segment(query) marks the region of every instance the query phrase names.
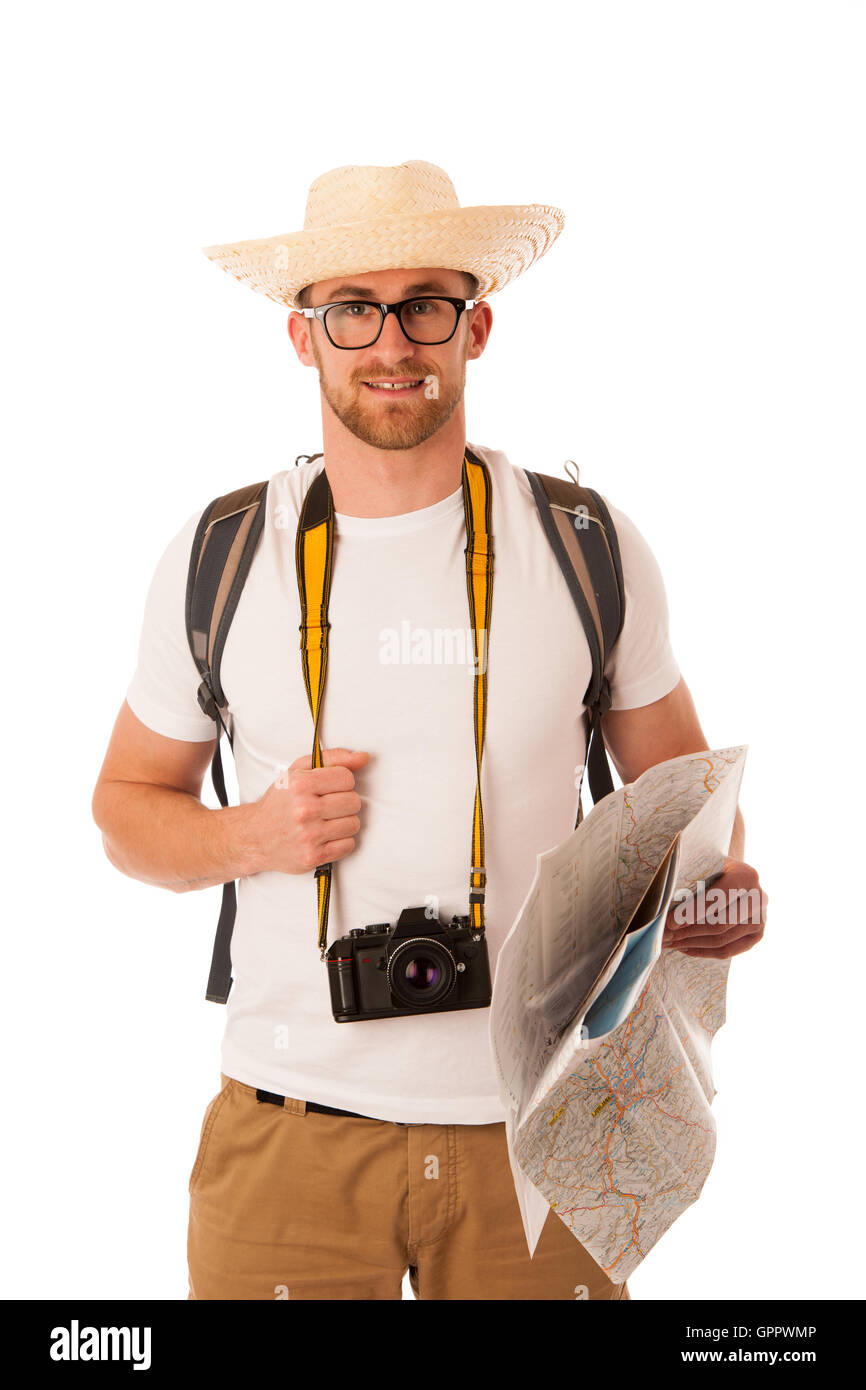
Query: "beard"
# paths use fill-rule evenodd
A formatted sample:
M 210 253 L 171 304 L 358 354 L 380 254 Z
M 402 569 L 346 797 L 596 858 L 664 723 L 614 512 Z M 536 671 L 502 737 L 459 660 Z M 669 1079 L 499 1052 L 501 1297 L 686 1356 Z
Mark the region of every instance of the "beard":
M 466 375 L 466 356 L 461 359 L 458 373 L 453 379 L 443 380 L 442 375 L 415 361 L 399 364 L 366 368 L 366 374 L 359 373 L 344 387 L 338 388 L 328 380 L 317 346 L 313 343 L 312 350 L 318 370 L 321 391 L 335 415 L 354 436 L 373 447 L 384 450 L 407 450 L 418 446 L 438 431 L 448 420 L 464 395 Z M 371 377 L 436 376 L 438 395 L 429 399 L 423 393 L 409 400 L 392 402 L 373 396 L 366 399 L 365 375 Z

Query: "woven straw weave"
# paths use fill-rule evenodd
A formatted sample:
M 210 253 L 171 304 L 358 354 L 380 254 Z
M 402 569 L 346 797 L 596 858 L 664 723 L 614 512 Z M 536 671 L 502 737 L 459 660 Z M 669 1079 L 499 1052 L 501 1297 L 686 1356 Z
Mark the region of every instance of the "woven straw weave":
M 561 209 L 542 204 L 461 207 L 450 179 L 443 169 L 423 161 L 410 161 L 398 166 L 343 166 L 319 176 L 309 188 L 302 232 L 203 248 L 206 255 L 240 282 L 280 304 L 296 308 L 295 297 L 304 285 L 341 276 L 395 268 L 441 267 L 470 272 L 478 278 L 477 299 L 501 289 L 544 255 L 565 225 Z

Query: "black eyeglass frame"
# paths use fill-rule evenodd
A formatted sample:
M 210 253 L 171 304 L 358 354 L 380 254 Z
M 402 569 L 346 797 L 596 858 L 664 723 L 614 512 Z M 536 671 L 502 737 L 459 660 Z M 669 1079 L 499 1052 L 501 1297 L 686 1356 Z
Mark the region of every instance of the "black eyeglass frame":
M 430 295 L 415 295 L 392 304 L 361 300 L 336 301 L 322 305 L 305 308 L 300 311 L 307 318 L 316 318 L 320 321 L 327 336 L 332 345 L 339 350 L 356 351 L 371 346 L 376 342 L 381 334 L 385 319 L 389 313 L 396 313 L 402 331 L 409 341 L 424 346 L 440 345 L 451 340 L 456 331 L 462 312 L 473 307 L 480 301 L 455 297 Z M 326 312 L 332 308 L 361 303 L 367 307 L 374 307 L 379 311 L 380 319 L 379 328 L 374 338 L 368 343 L 354 347 L 346 347 L 336 343 L 329 332 L 326 321 Z M 421 341 L 413 338 L 406 329 L 402 319 L 402 309 L 410 304 L 428 301 L 448 302 L 457 310 L 454 326 L 451 332 L 446 338 L 432 342 L 428 340 Z

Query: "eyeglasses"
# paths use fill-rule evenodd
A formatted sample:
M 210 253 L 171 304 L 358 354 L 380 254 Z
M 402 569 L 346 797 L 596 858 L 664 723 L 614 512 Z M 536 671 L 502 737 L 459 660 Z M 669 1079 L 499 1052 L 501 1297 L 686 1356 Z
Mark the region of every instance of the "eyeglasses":
M 337 349 L 348 350 L 362 349 L 375 343 L 380 335 L 387 314 L 396 313 L 404 335 L 412 342 L 429 345 L 447 342 L 453 337 L 461 312 L 474 306 L 479 301 L 435 296 L 431 298 L 411 298 L 391 304 L 362 301 L 343 301 L 302 309 L 303 316 L 318 319 L 322 323 L 329 340 Z

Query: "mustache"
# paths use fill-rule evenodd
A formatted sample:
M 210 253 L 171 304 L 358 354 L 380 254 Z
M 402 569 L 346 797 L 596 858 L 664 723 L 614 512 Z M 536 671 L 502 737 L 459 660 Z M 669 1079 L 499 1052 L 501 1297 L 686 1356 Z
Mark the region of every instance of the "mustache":
M 400 367 L 378 366 L 372 366 L 360 372 L 353 374 L 353 380 L 358 383 L 375 378 L 393 378 L 397 379 L 414 378 L 420 378 L 424 379 L 435 374 L 433 370 L 420 364 L 416 363 L 404 369 Z

